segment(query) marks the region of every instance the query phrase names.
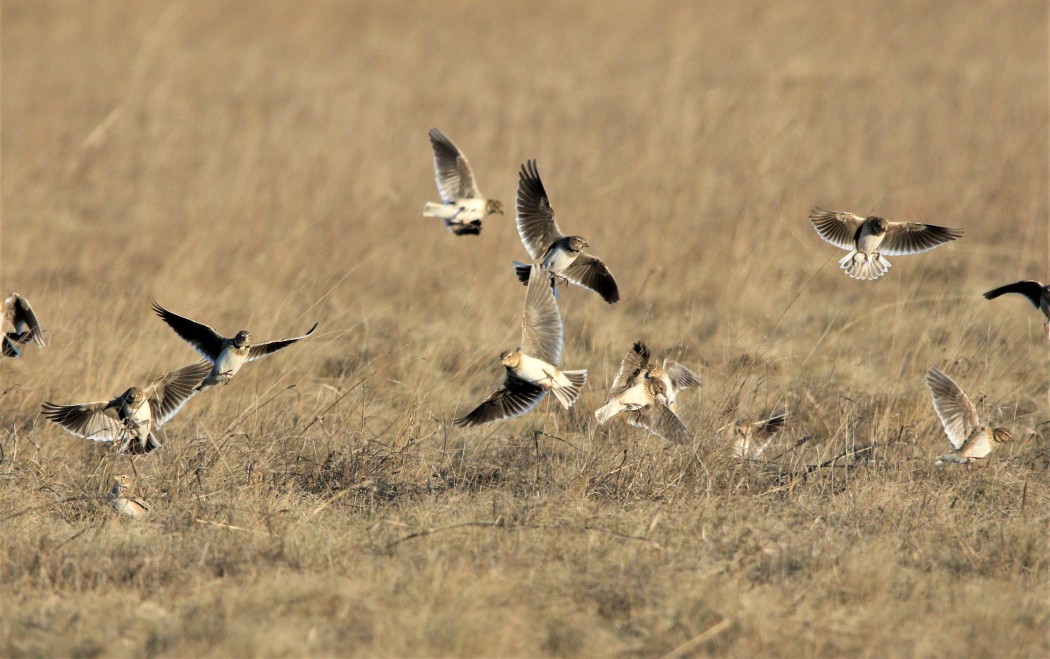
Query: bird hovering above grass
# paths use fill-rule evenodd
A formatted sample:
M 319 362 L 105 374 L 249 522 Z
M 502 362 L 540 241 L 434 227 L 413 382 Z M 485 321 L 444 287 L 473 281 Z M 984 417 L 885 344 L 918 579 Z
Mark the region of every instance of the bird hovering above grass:
M 581 235 L 566 236 L 558 226 L 535 162 L 531 160 L 522 165 L 516 201 L 516 224 L 521 241 L 530 255 L 551 277 L 551 282 L 557 296 L 556 284 L 560 281 L 567 281 L 598 293 L 609 304 L 619 301 L 619 293 L 616 281 L 606 265 L 602 260 L 582 250 L 590 245 Z M 528 284 L 531 265 L 515 262 L 515 274 L 523 284 Z
M 631 350 L 622 360 L 620 369 L 611 387 L 611 391 L 619 391 L 633 386 L 638 383 L 641 377 L 646 374 L 663 382 L 667 405 L 673 409 L 678 393 L 688 388 L 703 385 L 702 378 L 683 365 L 665 357 L 662 366 L 650 363 L 650 350 L 643 341 L 634 342 Z
M 817 207 L 811 211 L 809 218 L 818 234 L 826 241 L 850 252 L 838 262 L 840 266 L 851 278 L 862 280 L 875 280 L 885 274 L 891 266 L 882 254 L 893 256 L 913 254 L 928 251 L 962 236 L 964 230 L 926 224 L 907 222 L 891 222 L 876 216 L 862 217 L 848 212 L 830 211 Z
M 10 325 L 14 331 L 5 331 L 0 338 L 0 354 L 7 357 L 20 357 L 22 353 L 17 346 L 33 341 L 41 348 L 46 347 L 42 330 L 35 314 L 28 300 L 16 293 L 12 293 L 3 300 L 2 313 L 0 313 L 0 331 Z
M 317 327 L 317 322 L 302 336 L 256 344 L 252 344 L 250 333 L 246 330 L 241 330 L 233 338 L 226 338 L 208 326 L 168 311 L 154 301 L 153 309 L 176 333 L 193 347 L 213 365 L 211 371 L 200 384 L 198 389 L 202 391 L 218 384 L 226 384 L 240 369 L 246 363 L 260 359 L 310 336 Z
M 983 294 L 985 298 L 991 300 L 1005 294 L 1012 293 L 1023 295 L 1031 302 L 1033 306 L 1042 311 L 1046 319 L 1044 323 L 1044 330 L 1050 339 L 1050 285 L 1044 285 L 1037 281 L 1031 280 L 1024 280 L 996 288 Z
M 937 368 L 930 368 L 926 374 L 926 382 L 930 389 L 935 410 L 940 420 L 953 448 L 952 453 L 937 457 L 935 464 L 940 465 L 949 463 L 968 464 L 987 457 L 1001 444 L 1012 440 L 1012 436 L 1008 429 L 1002 427 L 990 428 L 981 422 L 974 405 L 962 390 L 952 379 Z
M 163 446 L 153 433 L 174 416 L 197 391 L 198 386 L 211 370 L 211 365 L 205 361 L 200 361 L 157 378 L 145 387 L 131 387 L 112 400 L 80 404 L 61 405 L 45 402 L 42 407 L 44 417 L 62 426 L 72 434 L 97 442 L 118 442 L 118 453 L 147 453 Z
M 522 320 L 522 339 L 517 349 L 503 352 L 499 358 L 506 370 L 504 382 L 493 394 L 469 413 L 453 422 L 457 426 L 472 426 L 523 415 L 536 407 L 548 391 L 568 410 L 577 399 L 587 378 L 587 370 L 564 370 L 560 368 L 563 346 L 563 323 L 546 275 L 539 266 L 533 266 L 529 278 Z
M 433 128 L 428 132 L 434 153 L 435 178 L 442 203 L 426 202 L 422 216 L 439 218 L 443 220 L 447 229 L 455 235 L 478 235 L 481 231 L 483 219 L 492 214 L 504 214 L 504 206 L 499 200 L 486 198 L 478 189 L 470 166 L 466 158 L 455 144 L 437 128 Z

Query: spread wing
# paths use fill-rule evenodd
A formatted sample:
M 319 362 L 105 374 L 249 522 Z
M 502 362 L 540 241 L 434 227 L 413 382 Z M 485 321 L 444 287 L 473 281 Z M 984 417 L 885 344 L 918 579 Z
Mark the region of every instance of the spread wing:
M 563 346 L 563 324 L 548 276 L 539 265 L 532 265 L 530 274 L 522 320 L 522 335 L 521 350 L 531 356 L 542 360 L 554 366 L 560 365 Z
M 623 359 L 618 373 L 609 392 L 614 396 L 637 384 L 639 375 L 649 367 L 650 351 L 643 341 L 634 342 L 632 349 Z
M 782 428 L 788 416 L 787 412 L 770 417 L 756 424 L 756 430 L 763 434 L 770 435 L 774 434 Z
M 597 292 L 606 302 L 611 304 L 615 303 L 620 299 L 617 284 L 605 263 L 600 259 L 584 252 L 580 253 L 570 266 L 560 274 L 573 283 Z
M 658 400 L 652 404 L 648 405 L 641 409 L 627 414 L 627 421 L 630 425 L 646 429 L 651 433 L 661 437 L 667 441 L 677 444 L 690 443 L 693 439 L 693 435 L 685 426 L 678 416 L 663 403 Z
M 178 315 L 165 309 L 154 301 L 152 308 L 176 333 L 193 347 L 205 358 L 212 362 L 217 359 L 223 347 L 224 337 L 208 326 Z
M 97 442 L 112 441 L 122 438 L 125 431 L 125 425 L 119 418 L 117 407 L 120 398 L 113 401 L 104 401 L 81 404 L 59 405 L 48 402 L 43 403 L 42 409 L 44 418 L 59 424 L 74 435 Z
M 1041 298 L 1043 294 L 1043 285 L 1039 282 L 1031 280 L 1024 280 L 996 288 L 983 294 L 986 299 L 993 299 L 1008 293 L 1014 293 L 1023 295 L 1037 308 L 1039 308 Z
M 817 233 L 826 241 L 842 249 L 851 250 L 855 249 L 855 238 L 857 231 L 864 222 L 864 218 L 849 212 L 829 211 L 816 206 L 810 213 L 809 218 Z
M 908 222 L 889 222 L 885 236 L 879 251 L 887 255 L 905 255 L 925 252 L 961 237 L 964 232 L 960 229 Z
M 29 337 L 33 339 L 39 347 L 45 347 L 45 343 L 42 330 L 35 314 L 28 300 L 16 294 L 12 294 L 13 301 L 11 321 L 17 330 L 21 330 L 23 326 L 28 329 L 29 336 L 19 341 L 23 343 L 28 341 Z
M 543 397 L 545 390 L 540 386 L 518 379 L 508 373 L 506 380 L 491 396 L 466 415 L 453 421 L 455 425 L 468 427 L 510 418 L 525 414 L 537 406 Z
M 534 260 L 541 260 L 552 243 L 564 235 L 556 223 L 554 214 L 534 160 L 529 160 L 522 166 L 519 175 L 519 183 L 516 200 L 516 224 L 521 241 Z
M 475 184 L 472 171 L 466 158 L 454 143 L 437 128 L 432 128 L 429 132 L 429 137 L 434 151 L 435 179 L 440 196 L 444 202 L 451 203 L 458 199 L 471 198 L 477 198 L 481 196 Z
M 250 345 L 247 361 L 250 362 L 259 359 L 275 352 L 310 336 L 315 330 L 318 324 L 316 322 L 304 335 L 297 337 L 277 340 L 260 344 Z
M 958 450 L 980 424 L 976 409 L 968 397 L 952 379 L 936 368 L 930 368 L 926 374 L 926 381 L 931 391 L 933 403 L 937 414 L 953 447 Z
M 210 362 L 200 361 L 174 371 L 154 380 L 144 391 L 150 407 L 154 427 L 159 428 L 177 413 L 196 392 L 196 388 L 210 372 L 212 367 Z
M 667 375 L 676 393 L 689 388 L 702 386 L 702 378 L 683 365 L 666 358 L 663 363 L 663 368 Z

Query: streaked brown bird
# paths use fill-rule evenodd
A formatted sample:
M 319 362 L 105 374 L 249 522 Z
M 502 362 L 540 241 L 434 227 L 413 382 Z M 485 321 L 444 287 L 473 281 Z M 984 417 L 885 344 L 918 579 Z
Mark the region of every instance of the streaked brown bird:
M 667 358 L 663 360 L 662 367 L 650 362 L 650 350 L 644 342 L 637 340 L 622 361 L 619 371 L 611 387 L 612 392 L 625 390 L 637 384 L 642 376 L 646 374 L 663 382 L 667 405 L 673 409 L 678 393 L 688 388 L 703 386 L 702 378 L 683 365 Z
M 1035 280 L 1024 280 L 1005 285 L 983 293 L 985 298 L 990 300 L 1009 293 L 1019 294 L 1027 298 L 1033 306 L 1042 311 L 1046 319 L 1044 323 L 1044 330 L 1050 339 L 1050 285 L 1045 285 Z
M 455 144 L 437 128 L 428 131 L 434 154 L 435 179 L 442 203 L 426 202 L 422 216 L 439 218 L 443 220 L 447 229 L 455 235 L 478 235 L 481 231 L 483 219 L 492 214 L 504 214 L 503 204 L 498 200 L 485 198 L 476 185 L 473 173 L 465 156 Z
M 107 497 L 110 506 L 118 513 L 137 520 L 142 520 L 148 518 L 150 514 L 150 509 L 145 502 L 137 498 L 128 497 L 131 487 L 131 479 L 126 473 L 114 477 L 114 484 Z
M 964 230 L 927 224 L 907 222 L 890 222 L 876 216 L 862 217 L 848 212 L 830 211 L 817 207 L 811 211 L 809 218 L 818 234 L 826 241 L 849 252 L 838 264 L 850 277 L 861 280 L 875 280 L 885 274 L 891 266 L 882 254 L 893 256 L 921 253 L 962 237 Z
M 3 301 L 1 330 L 5 330 L 0 343 L 0 354 L 6 357 L 17 358 L 22 354 L 18 346 L 33 341 L 41 348 L 46 347 L 42 329 L 34 312 L 28 300 L 16 293 L 12 293 Z M 9 325 L 15 331 L 5 331 Z
M 987 457 L 1001 444 L 1012 440 L 1012 434 L 1004 427 L 989 428 L 980 421 L 976 408 L 959 386 L 948 376 L 937 368 L 930 368 L 926 374 L 926 382 L 930 389 L 935 410 L 953 448 L 952 453 L 937 457 L 935 464 L 942 465 L 947 463 L 968 464 Z
M 581 235 L 566 236 L 559 227 L 534 160 L 530 160 L 521 167 L 516 202 L 516 224 L 521 241 L 530 255 L 551 277 L 551 284 L 558 296 L 556 285 L 560 281 L 566 281 L 594 291 L 610 304 L 617 302 L 620 298 L 616 281 L 603 260 L 582 250 L 590 245 Z M 514 262 L 516 275 L 523 284 L 527 284 L 530 271 L 529 264 Z
M 218 384 L 227 384 L 244 364 L 263 358 L 310 336 L 317 327 L 317 322 L 302 336 L 278 340 L 252 345 L 250 333 L 246 330 L 241 330 L 233 338 L 226 338 L 208 326 L 184 317 L 167 310 L 153 301 L 153 309 L 176 333 L 193 347 L 202 356 L 212 364 L 211 371 L 198 388 L 202 391 Z
M 737 458 L 755 460 L 760 458 L 775 436 L 782 428 L 788 417 L 788 413 L 784 412 L 759 421 L 751 421 L 739 420 L 733 423 L 734 433 L 734 454 Z M 756 446 L 759 438 L 765 439 L 761 446 Z
M 517 349 L 503 352 L 499 358 L 506 371 L 504 383 L 488 398 L 468 414 L 453 421 L 458 426 L 473 426 L 523 415 L 536 407 L 547 392 L 551 392 L 566 409 L 570 408 L 579 396 L 587 378 L 587 370 L 566 371 L 560 368 L 563 346 L 563 323 L 546 275 L 537 265 L 531 269 L 522 318 L 522 340 Z
M 196 392 L 198 386 L 211 370 L 211 363 L 200 361 L 157 378 L 145 387 L 131 387 L 112 400 L 80 404 L 60 405 L 45 401 L 42 407 L 44 418 L 59 424 L 74 435 L 97 442 L 117 442 L 117 452 L 137 454 L 146 453 L 162 447 L 154 432 L 174 416 Z
M 595 411 L 595 416 L 600 424 L 604 424 L 613 417 L 623 412 L 629 425 L 645 429 L 649 432 L 675 444 L 685 444 L 692 441 L 693 435 L 667 404 L 667 390 L 664 381 L 651 375 L 648 371 L 642 371 L 631 386 L 615 388 L 610 391 L 611 398 L 605 405 Z

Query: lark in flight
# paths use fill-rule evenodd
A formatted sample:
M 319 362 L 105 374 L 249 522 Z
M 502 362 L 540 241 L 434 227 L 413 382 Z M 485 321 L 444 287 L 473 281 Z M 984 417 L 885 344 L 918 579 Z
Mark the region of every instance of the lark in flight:
M 97 442 L 117 442 L 119 453 L 147 453 L 163 446 L 153 433 L 174 416 L 196 392 L 198 386 L 211 370 L 211 365 L 203 360 L 169 373 L 154 380 L 145 388 L 131 387 L 112 400 L 79 404 L 61 405 L 45 402 L 42 407 L 44 417 L 62 426 L 72 434 Z
M 213 365 L 211 371 L 199 386 L 201 391 L 218 384 L 226 384 L 239 370 L 244 364 L 262 358 L 310 336 L 317 327 L 317 322 L 302 336 L 284 339 L 258 344 L 252 344 L 250 334 L 247 330 L 241 330 L 233 338 L 226 338 L 208 326 L 168 311 L 154 301 L 153 309 L 176 333 L 193 347 Z
M 996 288 L 983 294 L 985 298 L 991 300 L 1008 293 L 1016 293 L 1024 296 L 1031 302 L 1033 306 L 1042 311 L 1046 319 L 1044 323 L 1044 330 L 1050 339 L 1050 285 L 1044 285 L 1037 281 L 1031 280 L 1024 280 Z
M 557 225 L 554 214 L 534 160 L 530 160 L 521 167 L 516 202 L 516 224 L 521 241 L 534 261 L 538 262 L 549 275 L 557 296 L 556 284 L 560 281 L 567 281 L 594 291 L 610 304 L 617 302 L 620 298 L 616 281 L 606 265 L 602 260 L 582 250 L 590 245 L 581 235 L 566 236 Z M 530 266 L 515 261 L 515 271 L 519 281 L 525 284 L 529 282 Z
M 546 275 L 538 266 L 533 266 L 529 278 L 522 321 L 522 338 L 518 349 L 503 352 L 499 358 L 506 371 L 504 382 L 493 394 L 468 414 L 454 421 L 457 426 L 472 426 L 523 415 L 536 407 L 547 392 L 551 392 L 566 409 L 570 408 L 578 397 L 587 378 L 587 370 L 560 370 L 563 346 L 563 322 Z
M 865 218 L 848 212 L 830 211 L 817 207 L 811 211 L 809 218 L 817 232 L 824 240 L 849 252 L 838 264 L 852 278 L 862 280 L 875 280 L 885 274 L 892 265 L 882 254 L 893 256 L 913 254 L 928 251 L 962 236 L 964 230 L 926 224 L 907 222 L 890 222 L 880 217 L 872 216 Z
M 455 144 L 437 128 L 433 128 L 428 132 L 434 153 L 435 178 L 442 203 L 426 202 L 422 216 L 444 219 L 446 228 L 455 235 L 479 235 L 482 227 L 482 219 L 494 213 L 504 214 L 503 204 L 498 200 L 486 198 L 478 189 L 470 166 L 466 158 Z
M 662 381 L 664 385 L 666 404 L 673 409 L 678 393 L 692 387 L 702 386 L 702 378 L 683 365 L 665 357 L 661 366 L 650 363 L 650 350 L 643 341 L 634 342 L 631 350 L 623 359 L 618 373 L 611 388 L 614 391 L 624 390 L 637 384 L 643 375 Z
M 22 355 L 18 345 L 33 341 L 41 348 L 46 347 L 42 329 L 28 300 L 16 293 L 12 293 L 3 301 L 1 330 L 11 325 L 14 331 L 6 331 L 0 338 L 0 354 L 6 357 L 18 357 Z
M 139 520 L 149 517 L 150 509 L 141 499 L 130 498 L 128 494 L 131 488 L 131 479 L 126 473 L 114 477 L 114 485 L 107 497 L 111 507 L 121 514 Z
M 608 403 L 595 411 L 595 418 L 602 424 L 624 411 L 629 425 L 646 429 L 651 433 L 673 443 L 682 444 L 690 442 L 693 437 L 680 419 L 667 405 L 667 389 L 663 380 L 653 376 L 647 371 L 642 371 L 632 386 L 614 386 L 611 390 L 611 397 Z
M 937 368 L 930 368 L 926 374 L 926 382 L 931 391 L 934 408 L 954 449 L 950 454 L 939 456 L 934 464 L 941 465 L 948 463 L 968 464 L 987 457 L 1002 443 L 1013 440 L 1011 433 L 1004 427 L 991 428 L 981 423 L 974 405 L 962 390 L 952 379 Z

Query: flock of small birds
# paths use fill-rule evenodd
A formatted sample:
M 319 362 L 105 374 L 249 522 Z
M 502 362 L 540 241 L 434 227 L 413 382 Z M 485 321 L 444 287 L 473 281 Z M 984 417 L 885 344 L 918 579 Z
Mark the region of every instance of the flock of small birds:
M 453 423 L 458 426 L 474 426 L 521 416 L 536 408 L 548 392 L 567 410 L 573 406 L 587 381 L 587 369 L 563 370 L 564 327 L 558 305 L 559 286 L 574 285 L 593 291 L 611 305 L 621 298 L 615 278 L 604 261 L 584 250 L 592 247 L 582 235 L 566 235 L 559 226 L 535 161 L 521 165 L 516 200 L 516 228 L 531 262 L 513 262 L 515 276 L 526 288 L 520 345 L 499 355 L 506 372 L 502 383 L 488 398 Z M 154 434 L 196 394 L 229 382 L 244 364 L 265 357 L 311 336 L 317 323 L 301 336 L 254 344 L 247 329 L 227 338 L 209 326 L 174 313 L 153 302 L 153 311 L 181 338 L 192 346 L 204 359 L 162 375 L 143 387 L 133 386 L 110 400 L 76 404 L 42 403 L 42 415 L 78 437 L 114 444 L 117 453 L 146 454 L 163 446 Z M 608 402 L 594 412 L 599 425 L 619 416 L 627 423 L 676 444 L 690 443 L 694 436 L 674 410 L 676 398 L 683 390 L 703 385 L 701 377 L 683 365 L 666 358 L 657 366 L 646 343 L 637 340 L 624 358 L 610 390 Z M 820 238 L 848 252 L 838 263 L 850 278 L 876 281 L 892 266 L 885 257 L 922 253 L 962 237 L 964 230 L 921 223 L 895 222 L 816 207 L 808 217 Z M 429 131 L 440 203 L 426 202 L 422 215 L 441 219 L 449 232 L 457 236 L 480 235 L 485 218 L 505 212 L 503 204 L 480 193 L 466 156 L 447 136 L 435 128 Z M 935 410 L 953 449 L 934 464 L 969 464 L 988 457 L 998 445 L 1012 439 L 1009 429 L 982 424 L 974 404 L 951 378 L 935 367 L 925 373 Z M 44 332 L 28 300 L 14 292 L 3 300 L 0 352 L 6 358 L 22 357 L 22 347 L 31 342 L 45 348 Z M 736 457 L 757 461 L 787 420 L 786 411 L 758 420 L 733 423 Z M 988 300 L 1010 293 L 1024 295 L 1046 318 L 1044 329 L 1050 338 L 1050 285 L 1024 279 L 983 293 Z M 149 516 L 149 508 L 143 501 L 129 497 L 131 478 L 123 474 L 116 476 L 108 498 L 115 511 L 138 520 Z

